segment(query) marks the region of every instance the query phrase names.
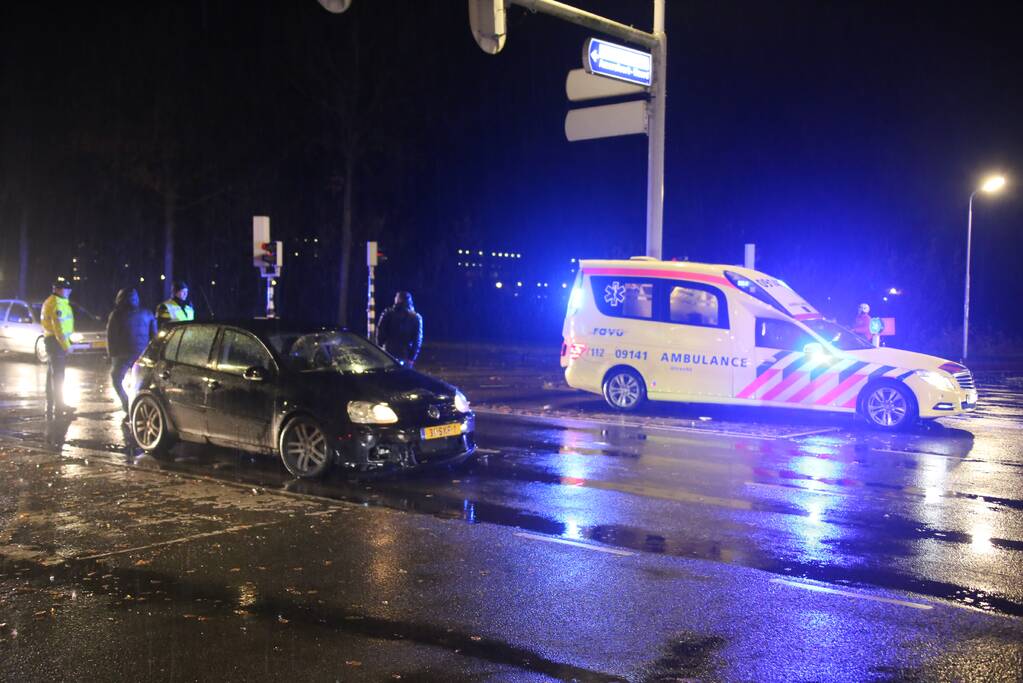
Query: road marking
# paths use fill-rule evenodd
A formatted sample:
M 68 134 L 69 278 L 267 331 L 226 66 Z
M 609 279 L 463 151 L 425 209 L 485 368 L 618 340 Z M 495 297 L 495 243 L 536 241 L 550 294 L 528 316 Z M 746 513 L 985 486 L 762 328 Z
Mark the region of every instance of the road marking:
M 808 583 L 779 578 L 774 578 L 771 582 L 811 591 L 827 593 L 847 597 L 902 606 L 922 610 L 928 610 L 933 609 L 933 605 L 890 598 L 881 597 Z
M 825 428 L 809 431 L 797 433 L 780 435 L 778 438 L 783 439 L 790 439 L 835 432 L 841 429 L 837 427 L 831 427 L 829 428 Z
M 477 452 L 487 454 L 497 454 L 501 452 L 496 449 L 491 449 L 487 448 L 477 447 Z
M 570 540 L 522 532 L 516 532 L 515 535 L 524 538 L 541 541 L 561 544 L 593 550 L 621 556 L 633 556 L 635 553 L 628 551 L 604 547 L 586 543 Z
M 257 528 L 280 524 L 285 520 L 227 527 L 221 530 L 196 534 L 188 536 L 131 548 L 85 556 L 78 556 L 72 559 L 81 561 L 99 559 L 172 545 L 185 543 L 206 538 Z

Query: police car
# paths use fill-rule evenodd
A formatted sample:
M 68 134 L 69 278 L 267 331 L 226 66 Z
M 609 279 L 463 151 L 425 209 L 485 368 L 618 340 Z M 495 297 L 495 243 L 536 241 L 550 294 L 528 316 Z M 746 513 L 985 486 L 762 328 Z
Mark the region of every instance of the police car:
M 734 266 L 662 261 L 643 256 L 626 260 L 583 260 L 571 293 L 564 323 L 561 362 L 569 386 L 602 395 L 613 409 L 633 411 L 647 399 L 653 400 L 794 408 L 857 414 L 878 429 L 895 430 L 925 419 L 958 414 L 976 408 L 977 393 L 971 371 L 959 364 L 932 356 L 889 348 L 877 348 L 840 325 L 827 320 L 781 280 L 754 270 Z

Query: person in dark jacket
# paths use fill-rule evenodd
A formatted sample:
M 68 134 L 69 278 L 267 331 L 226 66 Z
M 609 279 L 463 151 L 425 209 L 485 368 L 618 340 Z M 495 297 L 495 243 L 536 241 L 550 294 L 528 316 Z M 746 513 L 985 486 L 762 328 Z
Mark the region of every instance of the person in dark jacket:
M 124 377 L 149 343 L 157 335 L 157 323 L 153 314 L 147 310 L 140 307 L 138 293 L 133 287 L 119 290 L 115 299 L 115 307 L 108 317 L 107 326 L 108 354 L 111 365 L 111 379 L 124 411 L 128 412 L 128 397 L 123 386 Z
M 423 323 L 421 315 L 415 311 L 411 293 L 400 291 L 395 294 L 394 305 L 383 312 L 378 322 L 376 336 L 377 344 L 411 368 L 418 357 L 422 345 L 423 335 Z

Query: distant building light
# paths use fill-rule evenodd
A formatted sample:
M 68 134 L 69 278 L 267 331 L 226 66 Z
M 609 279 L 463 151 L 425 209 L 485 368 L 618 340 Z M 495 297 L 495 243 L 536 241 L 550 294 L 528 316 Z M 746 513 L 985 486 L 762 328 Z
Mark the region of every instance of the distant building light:
M 211 286 L 216 286 L 216 282 L 215 280 L 211 280 Z
M 567 283 L 562 283 L 562 287 L 563 289 L 567 288 Z
M 537 285 L 536 285 L 538 288 L 542 286 L 542 283 L 541 282 L 537 282 Z
M 570 263 L 575 263 L 577 259 L 573 258 L 571 260 L 570 258 Z
M 549 283 L 545 282 L 544 283 L 543 285 L 545 288 L 549 287 Z
M 497 255 L 497 253 L 495 252 L 491 252 L 491 256 L 494 257 L 498 256 Z
M 160 275 L 160 280 L 163 281 L 166 279 L 165 273 Z
M 77 263 L 78 261 L 77 257 L 73 258 L 72 261 L 73 263 Z
M 887 302 L 888 301 L 888 297 L 886 296 L 884 296 L 883 299 L 884 302 Z
M 498 289 L 504 288 L 503 287 L 503 283 L 499 281 L 495 283 L 495 287 Z
M 485 255 L 484 254 L 484 252 L 482 251 L 478 251 L 478 255 L 481 256 Z
M 521 281 L 517 281 L 516 286 L 518 287 L 522 287 L 522 283 Z
M 146 279 L 142 276 L 139 277 L 139 282 L 144 282 L 145 280 Z
M 893 287 L 889 289 L 888 294 L 893 295 L 899 295 L 903 292 L 897 288 Z
M 278 284 L 276 279 L 272 279 L 271 281 L 271 285 L 273 286 L 277 286 L 277 284 Z M 215 284 L 215 281 L 212 281 L 211 284 Z
M 297 251 L 295 251 L 294 254 L 295 257 L 298 257 L 299 256 L 299 252 Z

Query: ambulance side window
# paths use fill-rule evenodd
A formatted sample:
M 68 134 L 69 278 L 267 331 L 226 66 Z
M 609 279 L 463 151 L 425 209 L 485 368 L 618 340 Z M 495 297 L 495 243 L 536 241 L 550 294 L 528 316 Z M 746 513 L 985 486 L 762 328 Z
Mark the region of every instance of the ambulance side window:
M 680 324 L 728 329 L 727 305 L 723 294 L 716 288 L 699 283 L 678 282 L 669 284 L 668 299 L 668 322 Z
M 598 309 L 602 314 L 615 317 L 652 320 L 654 308 L 654 286 L 652 281 L 610 276 L 593 276 L 591 280 L 594 298 Z
M 816 340 L 800 328 L 790 323 L 784 321 L 771 319 L 757 319 L 755 333 L 757 347 L 781 350 L 802 352 L 806 345 Z

